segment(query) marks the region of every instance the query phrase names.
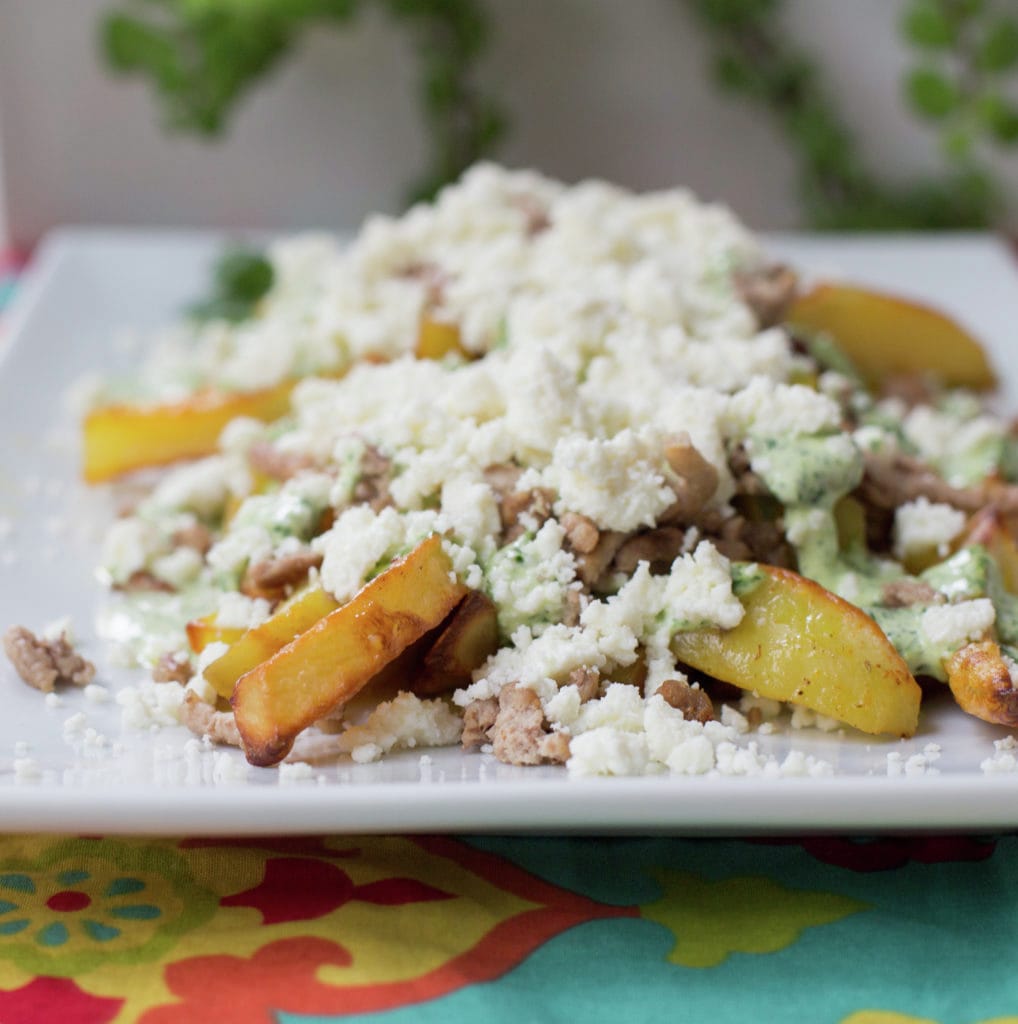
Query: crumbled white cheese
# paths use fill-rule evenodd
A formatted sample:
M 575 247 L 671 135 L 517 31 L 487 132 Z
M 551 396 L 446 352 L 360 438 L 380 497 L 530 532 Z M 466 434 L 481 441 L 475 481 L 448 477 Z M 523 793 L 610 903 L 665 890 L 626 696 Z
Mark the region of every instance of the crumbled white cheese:
M 77 641 L 70 616 L 65 616 L 44 625 L 39 634 L 41 639 L 52 642 L 63 638 L 68 644 L 72 645 Z
M 563 545 L 565 531 L 558 521 L 549 518 L 533 536 L 525 535 L 496 552 L 488 566 L 488 593 L 498 607 L 500 628 L 504 634 L 511 634 L 523 625 L 537 633 L 563 617 L 568 589 L 575 577 L 575 558 Z
M 780 438 L 797 435 L 809 435 L 839 427 L 842 414 L 839 405 L 829 397 L 803 385 L 775 385 L 772 381 L 759 377 L 752 380 L 749 385 L 732 396 L 728 403 L 726 419 L 730 433 L 740 436 L 751 435 L 763 438 Z
M 639 732 L 643 730 L 644 718 L 644 701 L 640 692 L 636 687 L 622 684 L 610 684 L 602 698 L 590 700 L 580 706 L 579 712 L 571 726 L 571 732 L 575 735 L 608 726 L 614 729 L 629 732 Z
M 899 559 L 934 552 L 941 558 L 949 554 L 950 544 L 964 529 L 966 520 L 965 513 L 946 504 L 930 502 L 926 497 L 920 497 L 914 501 L 902 505 L 895 511 L 894 530 L 894 553 Z
M 250 768 L 244 758 L 228 751 L 213 751 L 212 777 L 214 782 L 225 784 L 243 782 L 247 780 Z
M 121 717 L 122 726 L 127 730 L 144 731 L 179 724 L 181 707 L 185 692 L 183 687 L 175 684 L 144 681 L 134 686 L 125 687 L 116 693 L 116 702 L 122 708 Z
M 920 628 L 927 641 L 934 647 L 953 651 L 967 643 L 983 639 L 994 624 L 996 615 L 992 601 L 986 597 L 952 604 L 931 606 L 924 611 L 920 620 Z
M 36 781 L 42 778 L 42 768 L 36 759 L 29 757 L 18 757 L 13 760 L 13 769 L 15 781 L 19 783 Z
M 556 442 L 550 464 L 541 475 L 541 484 L 558 492 L 559 497 L 555 507 L 557 512 L 574 511 L 589 517 L 599 528 L 629 532 L 640 526 L 653 526 L 660 514 L 675 502 L 675 494 L 666 483 L 661 439 L 644 430 L 639 432 L 626 429 L 607 441 L 572 433 Z
M 724 726 L 731 728 L 737 735 L 743 735 L 749 731 L 749 721 L 747 717 L 730 705 L 723 704 L 721 710 L 720 720 Z
M 155 557 L 168 553 L 169 549 L 168 541 L 162 530 L 152 522 L 138 517 L 124 517 L 113 522 L 105 535 L 99 560 L 113 583 L 121 586 L 136 572 L 144 570 Z
M 934 766 L 934 762 L 939 759 L 941 751 L 939 745 L 932 743 L 925 745 L 922 751 L 905 757 L 899 752 L 895 751 L 888 753 L 886 757 L 887 775 L 891 777 L 913 777 L 939 774 L 939 770 Z
M 393 749 L 440 746 L 446 746 L 458 742 L 462 731 L 462 719 L 451 710 L 445 702 L 439 699 L 423 700 L 412 693 L 401 693 L 391 700 L 380 703 L 362 724 L 348 726 L 339 737 L 339 749 L 352 754 L 357 761 L 375 760 Z
M 241 593 L 233 591 L 226 591 L 219 598 L 215 616 L 216 627 L 247 630 L 258 626 L 268 618 L 271 612 L 271 604 L 265 598 L 251 598 Z
M 390 558 L 393 553 L 405 543 L 406 527 L 404 520 L 394 508 L 386 508 L 377 513 L 366 505 L 357 505 L 343 512 L 328 532 L 316 539 L 313 546 L 324 554 L 320 577 L 323 587 L 339 601 L 349 599 L 359 590 L 373 568 Z
M 643 733 L 636 733 L 608 726 L 601 726 L 578 736 L 573 737 L 570 743 L 570 754 L 567 764 L 568 771 L 575 776 L 607 775 L 626 776 L 645 774 L 648 766 L 647 739 Z
M 815 728 L 823 732 L 833 732 L 842 727 L 842 723 L 836 719 L 824 715 L 812 709 L 799 705 L 791 705 L 790 727 L 796 730 Z
M 511 646 L 501 647 L 474 675 L 475 681 L 467 688 L 455 692 L 452 699 L 456 705 L 465 706 L 475 700 L 496 696 L 503 686 L 516 682 L 547 694 L 547 699 L 551 699 L 573 670 L 584 667 L 602 668 L 606 660 L 593 637 L 580 628 L 556 624 L 535 637 L 528 627 L 522 627 L 513 634 Z
M 278 766 L 278 784 L 283 785 L 297 783 L 314 779 L 314 768 L 306 762 L 296 761 L 291 762 L 285 761 Z
M 986 774 L 1009 773 L 1018 772 L 1018 740 L 1012 734 L 1002 739 L 993 742 L 994 754 L 980 762 L 980 770 Z
M 165 582 L 175 589 L 180 590 L 197 578 L 201 572 L 204 562 L 202 555 L 192 547 L 180 546 L 169 553 L 153 560 L 151 567 L 153 575 Z
M 111 698 L 111 694 L 108 688 L 102 684 L 90 683 L 84 687 L 84 698 L 91 703 L 100 704 L 109 702 Z
M 68 717 L 64 722 L 62 727 L 62 731 L 65 738 L 70 738 L 83 734 L 88 725 L 88 720 L 86 715 L 82 712 L 78 712 Z
M 207 458 L 182 466 L 163 477 L 153 492 L 141 507 L 141 511 L 170 510 L 184 510 L 193 512 L 203 519 L 210 519 L 220 514 L 231 493 L 244 493 L 251 488 L 244 460 L 221 455 Z
M 730 562 L 711 543 L 704 541 L 699 544 L 692 555 L 684 555 L 675 561 L 669 574 L 665 579 L 663 606 L 671 618 L 673 629 L 712 626 L 730 629 L 738 625 L 744 616 L 744 608 L 732 591 Z

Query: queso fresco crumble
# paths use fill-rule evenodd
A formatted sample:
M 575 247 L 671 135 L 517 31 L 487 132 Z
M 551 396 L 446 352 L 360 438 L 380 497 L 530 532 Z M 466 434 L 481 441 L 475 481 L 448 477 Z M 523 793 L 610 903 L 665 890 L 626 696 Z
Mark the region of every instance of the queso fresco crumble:
M 373 761 L 393 749 L 462 743 L 516 764 L 563 762 L 572 774 L 824 774 L 832 767 L 795 751 L 780 761 L 760 753 L 748 733 L 770 729 L 781 703 L 721 686 L 677 656 L 675 637 L 705 631 L 734 636 L 769 565 L 795 570 L 858 607 L 886 633 L 911 672 L 946 680 L 949 660 L 970 645 L 994 643 L 1012 686 L 1018 615 L 985 538 L 971 532 L 992 478 L 1007 504 L 1015 444 L 1004 422 L 987 415 L 973 396 L 917 381 L 909 394 L 873 393 L 826 339 L 796 336 L 783 321 L 798 284 L 789 269 L 770 264 L 753 236 L 725 210 L 679 190 L 639 195 L 596 181 L 568 187 L 538 175 L 481 164 L 429 205 L 418 205 L 400 218 L 373 217 L 347 248 L 325 237 L 296 237 L 270 246 L 272 285 L 250 318 L 182 326 L 166 337 L 136 379 L 107 385 L 96 403 L 179 401 L 203 389 L 243 393 L 297 379 L 287 414 L 270 422 L 240 416 L 225 426 L 215 454 L 170 468 L 108 532 L 101 557 L 103 578 L 117 594 L 104 614 L 104 631 L 124 658 L 148 668 L 157 682 L 118 697 L 135 718 L 150 705 L 221 743 L 245 742 L 214 678 L 232 643 L 312 592 L 339 608 L 433 535 L 492 638 L 474 665 L 403 660 L 403 675 L 384 672 L 315 723 L 356 761 Z M 49 641 L 20 638 L 12 659 L 61 682 Z M 865 525 L 853 544 L 846 544 L 841 516 L 846 497 Z M 840 724 L 800 706 L 795 721 L 831 729 Z

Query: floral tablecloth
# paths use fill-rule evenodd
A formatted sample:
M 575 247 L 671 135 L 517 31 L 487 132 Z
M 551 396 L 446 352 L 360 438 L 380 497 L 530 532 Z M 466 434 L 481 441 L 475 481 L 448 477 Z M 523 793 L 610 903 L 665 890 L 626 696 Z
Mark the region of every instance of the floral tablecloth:
M 136 839 L 34 835 L 0 837 L 0 1024 L 321 1024 L 325 1022 L 580 1022 L 590 1023 L 803 1021 L 818 1024 L 1018 1024 L 1018 973 L 1010 962 L 1018 942 L 1018 837 L 827 838 L 738 840 L 411 836 L 244 839 Z M 0 257 L 0 307 L 13 287 L 17 261 Z
M 1011 962 L 1018 931 L 1018 840 L 942 838 L 776 841 L 650 839 L 409 837 L 137 840 L 27 836 L 0 841 L 0 1020 L 6 1024 L 91 1024 L 140 1021 L 146 1024 L 242 1024 L 357 1021 L 395 1022 L 712 1022 L 797 1021 L 863 1024 L 1018 1022 L 1018 978 Z

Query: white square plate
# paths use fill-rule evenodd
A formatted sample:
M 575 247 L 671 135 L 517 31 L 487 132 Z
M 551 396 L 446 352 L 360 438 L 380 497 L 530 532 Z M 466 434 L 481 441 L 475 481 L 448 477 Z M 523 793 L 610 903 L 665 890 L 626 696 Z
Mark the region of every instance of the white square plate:
M 976 722 L 942 700 L 924 712 L 920 734 L 910 741 L 879 741 L 857 734 L 801 731 L 758 738 L 763 751 L 781 755 L 793 746 L 833 763 L 834 777 L 794 779 L 653 777 L 637 779 L 569 780 L 560 768 L 518 769 L 454 749 L 403 753 L 371 766 L 324 760 L 307 781 L 281 784 L 276 770 L 250 768 L 243 782 L 217 782 L 213 752 L 200 749 L 180 727 L 145 734 L 122 732 L 117 704 L 92 704 L 80 691 L 65 692 L 57 709 L 21 683 L 6 661 L 0 667 L 0 829 L 144 834 L 498 830 L 754 833 L 793 830 L 999 829 L 1018 826 L 1018 774 L 987 775 L 979 769 L 1005 731 Z M 113 690 L 137 678 L 108 664 L 93 624 L 104 595 L 93 574 L 100 536 L 111 514 L 109 494 L 79 484 L 77 426 L 63 402 L 68 388 L 85 372 L 129 366 L 140 354 L 124 341 L 124 328 L 143 333 L 170 321 L 207 286 L 209 266 L 225 240 L 219 234 L 61 231 L 44 244 L 5 322 L 0 363 L 0 629 L 17 622 L 35 628 L 70 615 L 84 653 L 99 664 L 99 679 Z M 771 249 L 813 275 L 839 276 L 936 303 L 961 319 L 985 342 L 1004 381 L 1005 403 L 1018 409 L 1018 272 L 1003 244 L 984 235 L 932 237 L 774 237 Z M 934 742 L 941 748 L 935 774 L 888 778 L 888 752 L 906 759 Z

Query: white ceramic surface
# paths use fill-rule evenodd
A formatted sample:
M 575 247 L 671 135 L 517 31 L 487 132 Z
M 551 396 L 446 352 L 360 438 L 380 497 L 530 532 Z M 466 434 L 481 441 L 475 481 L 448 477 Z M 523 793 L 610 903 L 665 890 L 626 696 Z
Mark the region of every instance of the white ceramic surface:
M 755 833 L 788 830 L 1000 829 L 1018 826 L 1018 774 L 987 776 L 979 767 L 1005 732 L 962 715 L 946 701 L 933 702 L 915 739 L 901 742 L 808 731 L 759 737 L 762 750 L 779 755 L 794 745 L 833 763 L 834 777 L 784 780 L 675 778 L 571 780 L 558 768 L 521 769 L 500 765 L 487 756 L 450 750 L 405 753 L 370 766 L 306 754 L 313 765 L 312 779 L 281 785 L 277 771 L 250 768 L 243 782 L 216 782 L 213 752 L 196 748 L 183 728 L 150 733 L 122 732 L 118 705 L 92 703 L 77 691 L 64 693 L 61 707 L 52 708 L 0 664 L 0 829 L 149 834 L 491 830 Z M 0 628 L 15 621 L 35 628 L 70 615 L 84 651 L 100 665 L 100 680 L 114 690 L 137 676 L 110 666 L 93 626 L 104 594 L 93 573 L 99 539 L 112 509 L 105 489 L 88 490 L 77 481 L 77 426 L 62 397 L 84 372 L 128 366 L 139 354 L 131 339 L 168 320 L 204 288 L 208 267 L 224 240 L 216 234 L 74 231 L 55 234 L 44 245 L 5 321 L 0 360 Z M 840 275 L 936 302 L 957 315 L 982 337 L 1006 383 L 1006 400 L 1018 409 L 1018 273 L 1001 243 L 981 236 L 853 238 L 774 237 L 772 248 L 812 273 Z M 887 777 L 887 753 L 909 756 L 931 743 L 939 744 L 938 773 L 906 778 Z M 65 721 L 81 712 L 91 733 L 65 734 Z M 15 761 L 29 758 L 38 768 L 37 778 L 14 772 Z

